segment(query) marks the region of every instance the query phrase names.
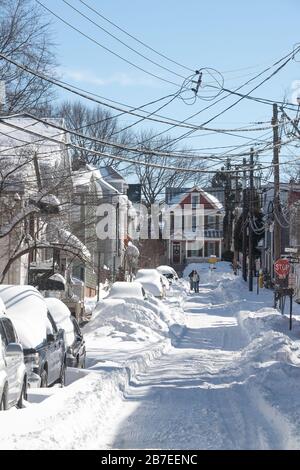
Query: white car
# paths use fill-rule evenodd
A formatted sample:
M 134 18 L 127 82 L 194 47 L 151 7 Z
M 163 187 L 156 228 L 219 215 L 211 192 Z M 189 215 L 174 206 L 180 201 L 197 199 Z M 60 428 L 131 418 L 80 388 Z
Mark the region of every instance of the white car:
M 166 265 L 163 265 L 156 268 L 158 272 L 167 278 L 169 282 L 176 281 L 178 280 L 178 276 L 175 270 L 171 267 Z
M 5 410 L 13 406 L 16 406 L 22 409 L 23 404 L 23 400 L 27 398 L 27 382 L 26 367 L 24 362 L 23 349 L 19 342 L 11 320 L 7 318 L 4 304 L 0 298 L 0 410 Z
M 141 269 L 137 271 L 136 277 L 136 281 L 140 282 L 146 291 L 150 292 L 154 297 L 159 297 L 161 298 L 165 296 L 166 287 L 163 279 L 161 274 L 155 269 Z
M 133 299 L 144 300 L 147 298 L 145 290 L 140 282 L 115 282 L 112 286 L 109 293 L 105 299 Z

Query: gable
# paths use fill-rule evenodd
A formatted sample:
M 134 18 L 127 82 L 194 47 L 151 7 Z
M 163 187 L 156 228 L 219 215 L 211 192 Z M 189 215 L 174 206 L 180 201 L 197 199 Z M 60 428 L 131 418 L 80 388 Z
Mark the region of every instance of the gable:
M 184 197 L 180 203 L 180 205 L 183 209 L 184 205 L 191 204 L 192 204 L 192 194 L 200 194 L 200 204 L 204 206 L 204 209 L 212 210 L 217 209 L 216 207 L 202 191 L 198 190 L 193 190 L 193 191 L 185 196 Z

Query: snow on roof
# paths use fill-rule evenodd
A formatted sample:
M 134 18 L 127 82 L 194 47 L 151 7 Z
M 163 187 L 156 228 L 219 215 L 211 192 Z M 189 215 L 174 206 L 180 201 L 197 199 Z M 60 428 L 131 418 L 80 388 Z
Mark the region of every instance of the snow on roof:
M 200 190 L 202 194 L 216 206 L 219 210 L 223 210 L 223 206 L 219 200 L 216 197 L 209 193 L 203 190 Z
M 120 180 L 125 181 L 121 174 L 116 170 L 110 166 L 105 166 L 107 167 L 102 167 L 100 171 L 103 178 L 107 179 L 108 181 L 111 180 Z
M 23 285 L 24 286 L 14 285 L 0 285 L 0 297 L 5 304 L 7 316 L 11 319 L 17 332 L 19 339 L 25 349 L 34 348 L 41 344 L 46 338 L 49 322 L 47 318 L 47 307 L 43 297 L 33 286 Z
M 119 194 L 119 191 L 106 181 L 105 180 L 100 169 L 93 166 L 93 165 L 88 164 L 78 170 L 73 172 L 73 183 L 75 187 L 85 186 L 89 186 L 92 181 L 96 184 L 97 192 L 99 197 L 103 196 L 103 190 L 115 194 Z
M 50 221 L 47 226 L 49 238 L 52 243 L 56 243 L 65 244 L 66 248 L 69 248 L 76 251 L 76 253 L 87 260 L 91 260 L 91 254 L 90 252 L 84 243 L 80 241 L 78 237 L 73 234 L 68 230 L 62 227 L 62 223 Z
M 16 170 L 9 177 L 8 185 L 15 185 L 25 183 L 28 176 L 35 177 L 34 167 L 32 157 L 34 151 L 38 158 L 41 176 L 48 182 L 50 178 L 55 178 L 53 171 L 57 171 L 62 169 L 70 171 L 70 159 L 65 144 L 68 143 L 68 135 L 64 132 L 58 132 L 57 128 L 54 128 L 51 123 L 61 125 L 64 121 L 59 118 L 55 119 L 51 118 L 47 119 L 48 124 L 39 122 L 32 118 L 25 115 L 6 118 L 6 122 L 0 122 L 0 129 L 1 167 L 5 169 L 4 173 L 10 173 L 12 168 Z M 19 146 L 21 141 L 22 144 L 29 144 L 24 147 L 13 149 L 13 147 Z M 21 129 L 11 128 L 9 124 L 22 128 Z M 31 135 L 28 131 L 35 133 Z
M 184 188 L 183 192 L 175 193 L 174 195 L 170 194 L 168 195 L 169 199 L 169 204 L 175 205 L 179 204 L 190 194 L 194 192 L 199 192 L 219 210 L 223 210 L 223 206 L 222 204 L 216 197 L 209 193 L 198 187 L 188 189 Z

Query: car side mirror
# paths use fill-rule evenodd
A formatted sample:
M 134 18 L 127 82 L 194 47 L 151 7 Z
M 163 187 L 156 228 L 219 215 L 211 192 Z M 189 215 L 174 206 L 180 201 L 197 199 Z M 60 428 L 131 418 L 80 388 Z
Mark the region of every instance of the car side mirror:
M 50 333 L 51 334 L 47 334 L 47 343 L 50 343 L 55 341 L 55 339 L 54 335 Z
M 6 349 L 6 356 L 12 356 L 19 355 L 19 356 L 23 355 L 23 348 L 21 344 L 17 343 L 9 343 Z

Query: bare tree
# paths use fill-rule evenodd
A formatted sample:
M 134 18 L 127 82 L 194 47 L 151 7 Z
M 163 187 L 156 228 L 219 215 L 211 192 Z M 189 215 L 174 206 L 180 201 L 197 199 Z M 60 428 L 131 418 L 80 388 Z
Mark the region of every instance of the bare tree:
M 175 144 L 171 140 L 170 136 L 162 137 L 155 139 L 153 132 L 149 131 L 140 133 L 137 137 L 138 144 L 142 144 L 142 148 L 146 150 L 157 150 L 161 149 L 163 152 L 176 151 L 187 155 L 181 159 L 164 155 L 152 155 L 141 150 L 141 153 L 135 157 L 135 163 L 134 168 L 135 172 L 138 177 L 141 184 L 142 198 L 147 205 L 153 204 L 163 197 L 167 187 L 172 187 L 181 188 L 188 185 L 195 185 L 201 183 L 203 178 L 200 172 L 178 171 L 165 167 L 183 167 L 188 170 L 193 169 L 198 169 L 204 166 L 203 162 L 200 162 L 190 157 L 187 149 L 177 149 Z M 158 165 L 158 167 L 147 166 L 139 164 L 141 160 L 147 163 Z
M 73 102 L 65 101 L 55 111 L 56 115 L 65 119 L 65 123 L 67 128 L 84 134 L 88 137 L 102 141 L 111 141 L 123 145 L 128 144 L 130 137 L 129 132 L 122 132 L 118 127 L 117 118 L 110 111 L 98 106 L 92 108 L 79 101 Z M 73 155 L 74 161 L 93 164 L 96 166 L 112 166 L 115 168 L 120 166 L 120 162 L 110 157 L 101 157 L 97 156 L 91 151 L 96 151 L 119 156 L 126 154 L 126 150 L 121 148 L 113 147 L 97 141 L 87 139 L 70 133 L 70 140 L 75 144 L 84 147 L 88 150 L 75 150 Z
M 53 74 L 53 68 L 55 64 L 55 59 L 52 46 L 50 25 L 37 4 L 31 0 L 0 0 L 0 52 L 6 55 L 22 64 L 42 73 L 49 73 Z M 4 82 L 6 90 L 6 108 L 8 112 L 34 111 L 41 110 L 48 106 L 50 98 L 53 98 L 53 86 L 47 82 L 26 72 L 2 59 L 0 62 L 0 81 Z

